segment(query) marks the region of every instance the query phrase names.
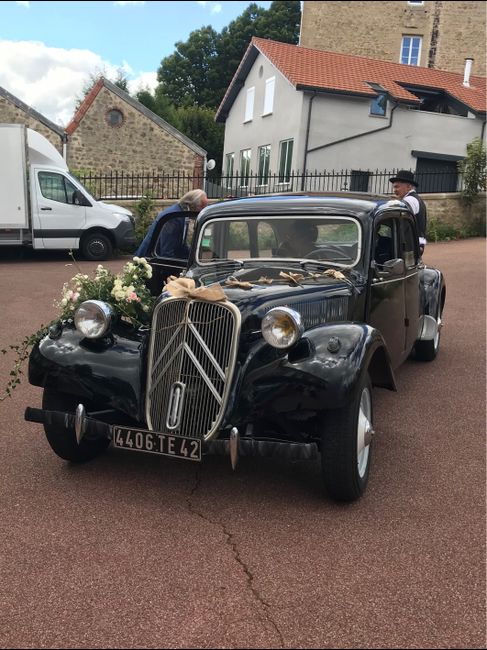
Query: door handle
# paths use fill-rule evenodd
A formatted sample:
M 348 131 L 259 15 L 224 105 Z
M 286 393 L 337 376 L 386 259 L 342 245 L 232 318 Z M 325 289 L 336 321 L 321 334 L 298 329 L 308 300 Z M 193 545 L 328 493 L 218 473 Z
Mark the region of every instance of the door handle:
M 52 211 L 52 208 L 50 207 L 41 207 L 41 211 Z

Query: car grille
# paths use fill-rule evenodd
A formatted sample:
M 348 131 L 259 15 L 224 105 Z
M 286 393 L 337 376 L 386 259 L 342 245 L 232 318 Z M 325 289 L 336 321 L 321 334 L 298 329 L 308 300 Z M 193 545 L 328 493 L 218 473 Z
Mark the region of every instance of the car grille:
M 215 434 L 223 415 L 234 370 L 240 327 L 240 311 L 231 303 L 221 303 L 173 298 L 168 298 L 157 305 L 153 317 L 149 355 L 146 411 L 148 427 L 158 432 L 183 435 L 188 437 L 209 439 Z

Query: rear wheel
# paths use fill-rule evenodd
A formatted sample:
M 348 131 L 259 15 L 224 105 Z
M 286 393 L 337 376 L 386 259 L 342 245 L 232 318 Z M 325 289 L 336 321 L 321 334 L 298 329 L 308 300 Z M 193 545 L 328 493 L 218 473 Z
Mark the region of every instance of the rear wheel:
M 373 418 L 372 387 L 368 373 L 364 373 L 354 390 L 352 398 L 348 405 L 340 409 L 328 411 L 325 416 L 324 429 L 321 440 L 321 460 L 323 481 L 325 488 L 330 496 L 339 501 L 353 501 L 359 498 L 365 490 L 369 476 L 371 457 L 371 437 L 373 433 Z
M 76 439 L 74 428 L 65 429 L 65 428 L 60 429 L 53 425 L 48 424 L 44 424 L 44 430 L 48 441 L 52 449 L 62 459 L 74 462 L 82 462 L 90 460 L 101 454 L 108 446 L 110 441 L 104 438 L 93 440 L 82 438 L 79 445 Z M 43 409 L 48 410 L 74 413 L 78 404 L 78 400 L 71 395 L 66 394 L 50 389 L 44 389 L 42 404 Z
M 436 320 L 436 325 L 433 339 L 421 341 L 423 340 L 418 340 L 415 345 L 414 350 L 415 358 L 421 361 L 431 361 L 435 359 L 439 350 L 441 331 L 441 315 Z
M 81 241 L 81 250 L 84 257 L 89 260 L 96 261 L 106 260 L 111 257 L 113 250 L 112 244 L 108 236 L 99 232 L 85 234 Z

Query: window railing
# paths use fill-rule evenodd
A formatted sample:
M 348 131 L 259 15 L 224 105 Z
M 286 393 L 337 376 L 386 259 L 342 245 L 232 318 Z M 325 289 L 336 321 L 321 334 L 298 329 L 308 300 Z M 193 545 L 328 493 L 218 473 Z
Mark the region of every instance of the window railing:
M 103 174 L 93 173 L 82 173 L 78 175 L 79 181 L 98 199 L 105 200 L 138 199 L 149 194 L 154 199 L 163 199 L 176 200 L 192 189 L 203 188 L 212 199 L 301 191 L 312 192 L 331 192 L 352 191 L 391 195 L 392 187 L 389 178 L 393 176 L 397 170 L 338 170 L 320 172 L 290 173 L 285 181 L 279 173 L 267 174 L 266 185 L 262 185 L 262 177 L 257 173 L 226 175 L 207 174 L 207 177 L 190 175 L 185 173 L 143 173 L 111 172 Z M 415 175 L 420 193 L 460 192 L 463 188 L 463 180 L 460 174 L 454 170 L 420 172 Z

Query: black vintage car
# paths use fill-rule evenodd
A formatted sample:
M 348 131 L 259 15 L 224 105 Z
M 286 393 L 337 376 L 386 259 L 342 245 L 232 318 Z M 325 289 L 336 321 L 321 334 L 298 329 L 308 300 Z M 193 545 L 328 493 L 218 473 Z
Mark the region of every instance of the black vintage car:
M 75 327 L 70 321 L 54 329 L 32 352 L 29 365 L 29 382 L 44 388 L 43 409 L 27 408 L 26 420 L 42 422 L 50 445 L 61 458 L 77 462 L 93 458 L 111 444 L 129 450 L 201 461 L 205 454 L 227 454 L 234 467 L 240 454 L 301 459 L 321 458 L 323 482 L 328 493 L 337 500 L 350 501 L 362 495 L 368 479 L 373 441 L 373 386 L 395 390 L 394 370 L 411 355 L 431 362 L 438 353 L 446 288 L 441 272 L 425 266 L 420 258 L 415 220 L 405 203 L 385 197 L 342 193 L 335 195 L 277 195 L 225 201 L 206 208 L 198 216 L 185 212 L 193 236 L 188 260 L 149 258 L 153 271 L 151 291 L 159 296 L 148 328 L 134 328 L 121 320 L 112 322 L 109 305 L 87 304 Z M 182 217 L 178 212 L 161 221 L 154 233 L 152 251 L 170 219 Z M 162 288 L 168 276 L 177 276 Z

